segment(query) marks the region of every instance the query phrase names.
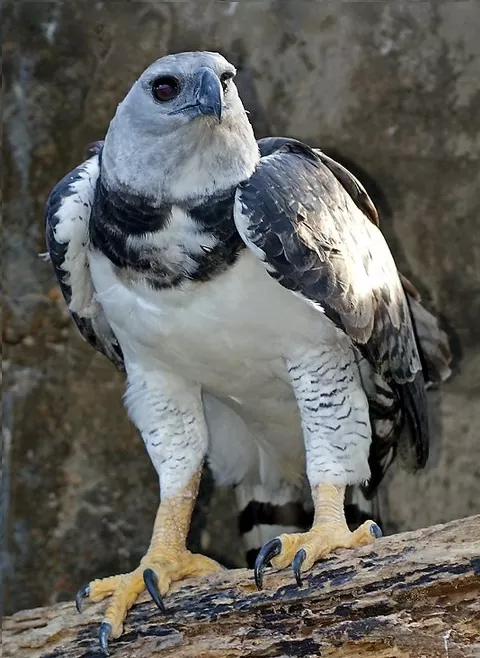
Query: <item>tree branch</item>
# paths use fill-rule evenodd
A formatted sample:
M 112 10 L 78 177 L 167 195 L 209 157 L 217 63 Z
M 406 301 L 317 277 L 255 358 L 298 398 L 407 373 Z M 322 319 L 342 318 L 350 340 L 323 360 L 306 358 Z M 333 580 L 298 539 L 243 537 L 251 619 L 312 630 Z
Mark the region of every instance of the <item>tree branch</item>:
M 303 589 L 296 586 L 290 571 L 265 572 L 265 591 L 256 592 L 251 571 L 235 570 L 201 580 L 192 580 L 178 585 L 166 599 L 169 615 L 164 618 L 147 598 L 132 609 L 126 622 L 124 636 L 110 644 L 112 658 L 241 658 L 288 658 L 292 657 L 331 658 L 404 658 L 409 657 L 476 658 L 480 657 L 480 515 L 449 523 L 381 539 L 371 546 L 353 551 L 346 549 L 318 564 L 306 575 Z M 91 604 L 81 616 L 75 612 L 73 603 L 62 603 L 51 607 L 19 612 L 4 620 L 3 658 L 100 658 L 96 636 L 104 604 Z

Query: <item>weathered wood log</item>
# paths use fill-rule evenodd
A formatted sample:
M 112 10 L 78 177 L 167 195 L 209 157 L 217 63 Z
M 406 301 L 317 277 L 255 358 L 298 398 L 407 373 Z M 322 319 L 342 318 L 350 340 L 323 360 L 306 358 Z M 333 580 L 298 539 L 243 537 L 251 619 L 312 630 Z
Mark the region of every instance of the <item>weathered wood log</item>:
M 123 637 L 110 643 L 112 658 L 240 658 L 288 658 L 292 657 L 353 658 L 404 658 L 409 657 L 480 658 L 480 515 L 379 540 L 374 545 L 353 551 L 344 550 L 317 565 L 307 574 L 303 588 L 297 588 L 288 569 L 282 572 L 265 571 L 265 591 L 256 592 L 251 570 L 232 570 L 207 579 L 186 582 L 167 597 L 168 615 L 163 617 L 150 601 L 144 599 L 129 613 Z M 103 607 L 102 603 L 89 605 L 81 616 L 75 612 L 73 603 L 63 603 L 51 607 L 19 612 L 4 620 L 3 658 L 100 658 L 96 635 Z

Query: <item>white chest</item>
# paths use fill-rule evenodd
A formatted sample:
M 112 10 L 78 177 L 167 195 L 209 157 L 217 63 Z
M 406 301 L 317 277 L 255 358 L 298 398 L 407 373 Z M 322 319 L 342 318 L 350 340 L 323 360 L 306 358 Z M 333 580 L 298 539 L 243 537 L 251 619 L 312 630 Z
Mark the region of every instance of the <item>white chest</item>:
M 105 257 L 97 253 L 90 254 L 90 265 L 97 297 L 124 351 L 125 358 L 143 362 L 146 367 L 167 366 L 184 375 L 214 389 L 235 378 L 244 380 L 244 386 L 248 386 L 248 380 L 262 372 L 284 377 L 283 357 L 294 348 L 338 339 L 338 332 L 326 317 L 282 287 L 268 275 L 257 258 L 245 250 L 230 269 L 208 282 L 189 282 L 175 289 L 153 290 L 142 282 L 126 283 L 117 276 L 115 269 Z

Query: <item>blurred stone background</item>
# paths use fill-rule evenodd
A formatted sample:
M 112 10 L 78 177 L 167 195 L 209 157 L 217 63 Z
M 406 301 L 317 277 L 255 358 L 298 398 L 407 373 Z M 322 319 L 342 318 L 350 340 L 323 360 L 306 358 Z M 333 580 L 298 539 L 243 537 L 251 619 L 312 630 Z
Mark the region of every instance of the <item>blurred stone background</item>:
M 449 330 L 458 363 L 450 383 L 430 396 L 435 433 L 434 457 L 428 470 L 414 477 L 395 470 L 382 494 L 390 531 L 414 528 L 480 512 L 480 38 L 480 5 L 478 1 L 392 2 L 283 1 L 107 2 L 68 0 L 29 2 L 6 0 L 3 16 L 4 96 L 3 201 L 5 212 L 3 236 L 3 410 L 4 414 L 2 532 L 6 612 L 66 599 L 88 579 L 134 568 L 147 546 L 157 503 L 157 481 L 141 441 L 128 422 L 121 403 L 122 380 L 113 367 L 80 339 L 57 295 L 51 268 L 36 255 L 44 250 L 42 206 L 52 185 L 82 159 L 84 145 L 103 136 L 117 105 L 139 73 L 155 59 L 169 52 L 202 49 L 219 50 L 239 67 L 238 84 L 258 135 L 292 135 L 338 156 L 364 180 L 380 208 L 384 230 L 401 269 L 419 286 L 427 306 L 440 314 Z M 207 477 L 192 532 L 192 545 L 234 563 L 239 557 L 229 492 L 215 491 Z

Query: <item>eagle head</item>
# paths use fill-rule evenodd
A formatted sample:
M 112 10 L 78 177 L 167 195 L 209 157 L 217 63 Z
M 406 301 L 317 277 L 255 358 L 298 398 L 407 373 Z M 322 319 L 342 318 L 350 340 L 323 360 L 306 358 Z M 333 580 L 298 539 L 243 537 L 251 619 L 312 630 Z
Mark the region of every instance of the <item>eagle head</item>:
M 166 56 L 156 61 L 143 72 L 120 104 L 107 132 L 102 160 L 102 177 L 108 186 L 146 197 L 153 203 L 189 203 L 240 183 L 252 174 L 259 159 L 259 152 L 253 131 L 234 82 L 236 68 L 221 55 L 213 52 L 187 52 Z

